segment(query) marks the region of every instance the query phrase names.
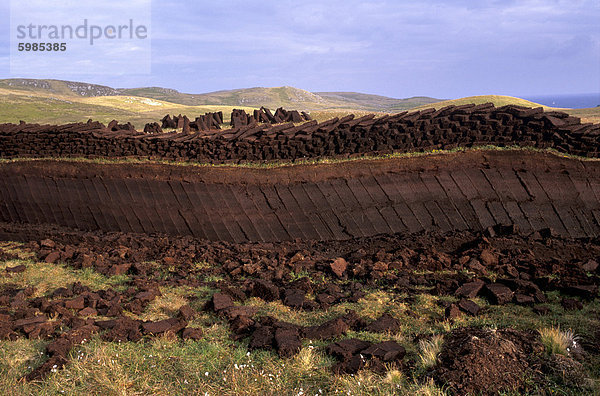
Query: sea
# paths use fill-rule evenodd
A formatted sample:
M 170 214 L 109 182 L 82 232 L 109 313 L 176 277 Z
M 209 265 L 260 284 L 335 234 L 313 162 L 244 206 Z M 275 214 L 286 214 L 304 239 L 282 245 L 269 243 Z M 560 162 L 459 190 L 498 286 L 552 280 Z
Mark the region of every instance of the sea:
M 582 94 L 542 95 L 544 96 L 536 96 L 522 97 L 524 99 L 544 105 L 552 107 L 565 108 L 590 108 L 600 106 L 600 92 L 596 93 Z

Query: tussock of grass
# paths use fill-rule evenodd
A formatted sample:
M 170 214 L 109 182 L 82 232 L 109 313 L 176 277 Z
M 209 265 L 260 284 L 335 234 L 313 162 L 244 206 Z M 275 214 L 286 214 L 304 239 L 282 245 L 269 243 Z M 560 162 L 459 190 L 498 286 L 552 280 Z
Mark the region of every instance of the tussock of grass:
M 419 356 L 419 360 L 422 368 L 428 369 L 436 365 L 438 361 L 438 357 L 441 351 L 443 344 L 443 335 L 435 335 L 429 340 L 421 340 L 419 343 L 419 347 L 420 351 Z
M 45 358 L 43 350 L 47 342 L 43 340 L 37 340 L 19 339 L 15 341 L 6 341 L 0 342 L 0 394 L 9 394 L 1 391 L 3 383 L 9 378 L 16 378 L 28 372 L 33 368 L 42 363 Z
M 245 305 L 258 308 L 257 316 L 272 316 L 278 320 L 301 325 L 319 325 L 328 320 L 345 314 L 347 309 L 354 309 L 356 304 L 340 304 L 333 307 L 326 311 L 320 310 L 312 311 L 308 311 L 291 308 L 285 305 L 280 301 L 267 302 L 259 298 L 251 298 L 245 302 Z
M 294 358 L 295 362 L 302 371 L 309 372 L 318 369 L 321 364 L 323 359 L 323 355 L 319 352 L 311 345 L 307 347 L 303 347 L 300 351 Z
M 574 342 L 574 333 L 570 330 L 562 330 L 558 327 L 552 327 L 544 328 L 539 330 L 541 341 L 545 348 L 547 353 L 551 355 L 556 354 L 567 356 L 569 355 L 569 350 Z
M 385 382 L 391 385 L 397 385 L 401 384 L 404 379 L 404 376 L 402 372 L 398 370 L 394 369 L 387 371 L 384 381 Z
M 424 383 L 420 385 L 417 384 L 414 388 L 414 395 L 421 396 L 442 396 L 447 395 L 447 392 L 440 388 L 435 385 L 434 381 L 430 378 Z

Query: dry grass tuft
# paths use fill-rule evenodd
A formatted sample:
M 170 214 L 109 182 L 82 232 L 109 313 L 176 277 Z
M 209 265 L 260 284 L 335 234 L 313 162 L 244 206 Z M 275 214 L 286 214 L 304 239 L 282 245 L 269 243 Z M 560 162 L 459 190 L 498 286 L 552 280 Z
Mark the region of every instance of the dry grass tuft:
M 161 295 L 152 301 L 145 310 L 143 314 L 139 318 L 143 320 L 160 320 L 169 318 L 175 316 L 180 308 L 188 302 L 186 297 L 189 293 L 187 288 L 181 287 L 176 288 L 168 287 L 160 287 Z
M 429 340 L 419 340 L 419 350 L 420 348 L 419 359 L 421 365 L 424 369 L 428 369 L 436 365 L 443 345 L 443 341 L 444 337 L 441 335 L 435 335 Z
M 575 341 L 574 333 L 570 330 L 561 330 L 559 326 L 555 327 L 553 326 L 548 328 L 544 328 L 539 331 L 541 337 L 541 341 L 549 355 L 558 354 L 568 356 L 569 354 L 569 350 Z
M 393 386 L 398 385 L 399 385 L 403 382 L 404 378 L 404 376 L 402 372 L 398 370 L 394 369 L 388 371 L 384 379 L 384 382 L 389 384 Z
M 416 385 L 413 390 L 413 394 L 417 396 L 443 396 L 447 394 L 445 391 L 436 386 L 432 378 L 429 378 L 424 384 Z

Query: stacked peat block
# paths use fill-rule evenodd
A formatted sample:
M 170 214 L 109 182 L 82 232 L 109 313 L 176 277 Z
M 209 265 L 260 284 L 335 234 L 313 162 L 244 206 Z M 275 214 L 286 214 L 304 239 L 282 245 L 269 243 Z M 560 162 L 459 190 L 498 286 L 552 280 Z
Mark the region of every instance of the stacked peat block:
M 119 124 L 117 120 L 113 120 L 106 126 L 107 130 L 115 132 L 118 131 L 135 131 L 135 127 L 129 122 L 125 124 Z
M 190 121 L 188 117 L 184 115 L 173 116 L 167 115 L 161 120 L 162 124 L 162 128 L 175 129 L 183 129 L 187 134 L 191 131 L 207 131 L 213 129 L 220 129 L 220 126 L 223 122 L 223 114 L 220 110 L 219 112 L 208 112 L 203 115 L 196 117 L 194 121 Z
M 276 124 L 287 122 L 292 122 L 297 123 L 312 120 L 311 116 L 307 113 L 303 111 L 301 113 L 295 110 L 289 111 L 286 110 L 281 107 L 276 110 L 274 115 L 268 108 L 262 107 L 261 106 L 260 110 L 255 110 L 253 115 L 255 120 L 259 122 L 265 123 Z
M 118 123 L 109 128 L 94 122 L 61 125 L 13 124 L 0 124 L 0 157 L 7 158 L 23 156 L 93 156 L 108 157 L 131 156 L 214 163 L 243 161 L 292 160 L 303 158 L 342 157 L 399 152 L 411 152 L 491 145 L 498 146 L 523 146 L 555 149 L 560 152 L 589 157 L 599 157 L 600 124 L 582 124 L 579 118 L 560 112 L 514 106 L 495 107 L 491 104 L 454 106 L 377 117 L 373 114 L 357 118 L 351 115 L 318 123 L 313 120 L 298 124 L 296 114 L 278 109 L 272 116 L 264 107 L 251 116 L 242 110 L 235 111 L 232 115 L 233 128 L 223 131 L 217 130 L 218 122 L 222 122 L 222 113 L 209 113 L 192 121 L 183 116 L 166 116 L 162 121 L 162 128 L 176 127 L 184 129 L 183 133 L 153 135 L 122 128 Z
M 220 110 L 220 112 L 213 112 L 205 113 L 205 115 L 197 117 L 190 125 L 190 129 L 197 131 L 207 131 L 213 129 L 221 129 L 220 124 L 224 123 L 223 122 L 223 114 Z
M 163 117 L 161 121 L 162 123 L 161 127 L 164 128 L 173 129 L 177 128 L 177 123 L 171 116 L 167 114 L 167 115 Z
M 312 118 L 305 112 L 300 113 L 296 110 L 288 111 L 280 107 L 276 111 L 273 117 L 274 119 L 273 123 L 292 122 L 296 123 L 304 121 L 310 121 Z
M 147 123 L 144 128 L 144 132 L 153 134 L 156 133 L 162 133 L 163 131 L 160 125 L 156 122 L 152 123 Z
M 184 117 L 187 118 L 186 116 L 182 116 L 180 113 L 179 115 L 171 117 L 170 115 L 166 115 L 161 121 L 162 123 L 161 127 L 163 128 L 174 129 L 182 129 L 184 126 Z
M 243 126 L 255 124 L 256 122 L 255 118 L 244 111 L 246 110 L 238 109 L 233 109 L 231 115 L 231 126 L 234 128 L 238 128 Z
M 262 107 L 258 110 L 254 110 L 253 115 L 254 119 L 258 121 L 256 122 L 263 123 L 277 123 L 274 119 L 273 115 L 269 109 L 264 107 Z
M 254 110 L 252 115 L 247 114 L 244 110 L 236 109 L 233 110 L 231 116 L 231 125 L 235 128 L 237 128 L 257 123 L 278 124 L 288 122 L 298 123 L 312 120 L 311 116 L 307 113 L 303 111 L 301 113 L 295 110 L 289 111 L 286 110 L 281 107 L 276 110 L 274 114 L 267 108 L 262 107 L 258 110 Z

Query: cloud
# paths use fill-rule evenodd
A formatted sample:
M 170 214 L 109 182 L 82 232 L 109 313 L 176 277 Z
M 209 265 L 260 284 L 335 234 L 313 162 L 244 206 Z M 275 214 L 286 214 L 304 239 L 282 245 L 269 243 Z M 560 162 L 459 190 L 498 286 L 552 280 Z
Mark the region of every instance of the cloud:
M 144 79 L 123 75 L 104 81 L 113 85 L 161 85 L 189 92 L 200 92 L 252 86 L 292 85 L 311 90 L 352 90 L 384 94 L 397 97 L 417 95 L 452 97 L 488 92 L 518 95 L 549 93 L 567 89 L 577 92 L 600 90 L 600 25 L 600 4 L 595 0 L 452 0 L 425 0 L 414 2 L 387 0 L 274 1 L 270 0 L 252 4 L 241 0 L 226 0 L 218 2 L 183 0 L 153 0 L 151 25 L 153 74 Z M 103 15 L 114 2 L 108 1 L 83 10 L 86 15 Z M 110 52 L 110 56 L 134 60 L 134 49 L 123 47 Z M 0 37 L 0 55 L 6 44 Z

